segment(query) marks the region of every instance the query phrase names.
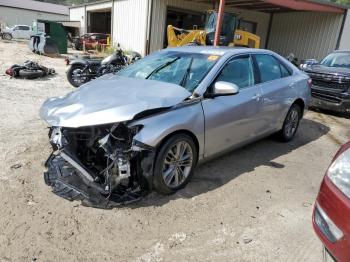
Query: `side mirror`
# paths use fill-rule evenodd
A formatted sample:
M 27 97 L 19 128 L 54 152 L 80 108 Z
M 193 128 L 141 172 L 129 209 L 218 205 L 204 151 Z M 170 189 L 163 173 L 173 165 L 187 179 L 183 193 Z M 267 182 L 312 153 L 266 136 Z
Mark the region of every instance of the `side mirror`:
M 239 93 L 239 87 L 235 84 L 223 81 L 219 81 L 214 84 L 214 96 L 223 96 L 234 95 L 238 93 Z

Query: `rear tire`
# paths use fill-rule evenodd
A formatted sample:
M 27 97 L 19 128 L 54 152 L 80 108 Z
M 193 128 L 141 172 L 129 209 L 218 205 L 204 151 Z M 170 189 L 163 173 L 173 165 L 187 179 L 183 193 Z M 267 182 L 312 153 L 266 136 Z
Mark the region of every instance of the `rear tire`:
M 73 66 L 72 64 L 67 72 L 67 79 L 72 86 L 77 87 L 81 86 L 81 85 L 90 81 L 90 77 L 88 76 L 83 80 L 80 81 L 82 82 L 78 82 L 74 79 L 74 75 L 76 71 L 77 70 L 81 70 L 81 71 L 86 67 L 80 64 L 73 64 Z
M 193 174 L 193 171 L 197 163 L 198 150 L 192 138 L 185 134 L 176 134 L 168 139 L 161 147 L 156 158 L 154 168 L 154 187 L 158 193 L 167 195 L 173 193 L 186 186 Z
M 279 134 L 280 138 L 283 142 L 287 142 L 291 141 L 294 137 L 298 129 L 301 117 L 302 117 L 302 110 L 299 105 L 295 104 L 293 104 L 289 110 L 285 119 L 284 122 L 283 126 Z

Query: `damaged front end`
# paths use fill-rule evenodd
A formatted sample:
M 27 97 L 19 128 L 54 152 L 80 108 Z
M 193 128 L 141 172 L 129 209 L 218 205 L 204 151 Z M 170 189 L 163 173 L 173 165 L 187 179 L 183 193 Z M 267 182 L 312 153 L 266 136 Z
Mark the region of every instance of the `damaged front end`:
M 143 143 L 148 139 L 138 141 L 134 138 L 147 128 L 137 124 L 139 119 L 160 113 L 182 102 L 192 94 L 188 90 L 178 85 L 153 80 L 137 79 L 112 75 L 107 75 L 82 86 L 78 89 L 63 96 L 46 99 L 40 109 L 39 115 L 51 127 L 49 135 L 53 148 L 53 152 L 46 162 L 47 171 L 45 175 L 45 182 L 51 186 L 56 194 L 70 200 L 81 200 L 86 205 L 103 208 L 110 208 L 116 205 L 129 203 L 138 200 L 146 191 L 151 190 L 155 154 L 154 143 L 150 146 Z
M 83 205 L 101 208 L 111 208 L 118 205 L 130 203 L 138 200 L 149 190 L 151 190 L 152 184 L 153 165 L 155 153 L 154 148 L 134 140 L 134 136 L 142 129 L 141 125 L 129 127 L 126 122 L 112 124 L 74 128 L 58 127 L 51 127 L 49 134 L 50 142 L 53 148 L 53 152 L 46 162 L 47 171 L 44 174 L 46 184 L 52 187 L 54 193 L 69 200 L 82 200 Z

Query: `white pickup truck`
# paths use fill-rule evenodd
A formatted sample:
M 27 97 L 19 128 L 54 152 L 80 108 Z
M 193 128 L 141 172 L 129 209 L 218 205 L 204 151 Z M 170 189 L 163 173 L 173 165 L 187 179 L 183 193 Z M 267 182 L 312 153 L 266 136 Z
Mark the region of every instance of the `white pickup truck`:
M 2 38 L 6 40 L 11 40 L 12 38 L 17 39 L 30 39 L 30 36 L 33 34 L 31 26 L 25 25 L 14 25 L 14 26 L 7 28 L 2 31 Z

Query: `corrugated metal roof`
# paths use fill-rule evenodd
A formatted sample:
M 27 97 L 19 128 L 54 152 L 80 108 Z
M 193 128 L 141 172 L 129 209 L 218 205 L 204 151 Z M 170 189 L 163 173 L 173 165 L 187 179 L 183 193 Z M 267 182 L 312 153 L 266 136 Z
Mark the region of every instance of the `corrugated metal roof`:
M 227 7 L 252 10 L 256 11 L 273 13 L 282 12 L 288 12 L 292 10 L 305 11 L 328 12 L 341 13 L 348 8 L 344 5 L 334 3 L 324 0 L 226 0 L 225 5 Z M 200 3 L 207 2 L 205 3 L 211 4 L 214 0 L 190 0 Z
M 96 1 L 87 3 L 79 4 L 74 4 L 68 8 L 72 9 L 70 8 L 76 8 L 85 6 L 89 6 L 103 3 L 108 3 L 110 2 L 111 4 L 112 0 L 98 0 Z
M 67 6 L 48 3 L 30 0 L 0 0 L 0 6 L 3 6 L 16 8 L 23 9 L 32 10 L 40 12 L 52 13 L 56 14 L 69 15 L 69 9 Z

